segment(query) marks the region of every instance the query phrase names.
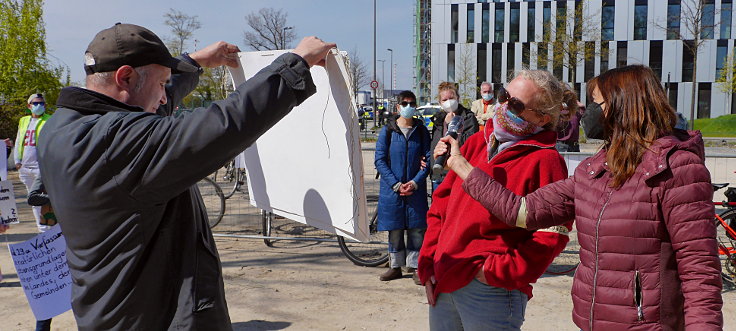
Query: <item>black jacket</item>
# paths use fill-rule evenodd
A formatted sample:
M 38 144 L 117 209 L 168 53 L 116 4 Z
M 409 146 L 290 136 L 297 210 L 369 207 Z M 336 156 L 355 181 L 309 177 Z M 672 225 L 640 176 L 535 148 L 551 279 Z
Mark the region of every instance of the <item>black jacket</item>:
M 282 56 L 238 88 L 226 99 L 179 117 L 155 115 L 89 90 L 72 87 L 63 89 L 58 99 L 58 110 L 47 123 L 39 138 L 39 157 L 45 185 L 66 239 L 68 263 L 73 277 L 72 307 L 80 330 L 155 330 L 176 329 L 199 330 L 231 330 L 231 325 L 225 299 L 220 260 L 207 220 L 204 204 L 195 184 L 241 152 L 288 113 L 316 91 L 306 61 L 291 53 Z M 197 85 L 197 73 L 172 76 L 172 86 L 167 91 L 170 106 L 159 113 L 166 113 Z
M 458 140 L 461 147 L 469 137 L 479 131 L 479 124 L 473 112 L 461 105 L 457 105 L 463 120 L 463 132 L 459 134 Z M 437 112 L 431 119 L 433 123 L 432 134 L 431 133 L 432 138 L 431 149 L 430 151 L 432 155 L 435 148 L 440 139 L 444 136 L 444 131 L 446 112 L 442 110 Z M 432 157 L 432 162 L 430 166 L 435 162 L 434 157 Z

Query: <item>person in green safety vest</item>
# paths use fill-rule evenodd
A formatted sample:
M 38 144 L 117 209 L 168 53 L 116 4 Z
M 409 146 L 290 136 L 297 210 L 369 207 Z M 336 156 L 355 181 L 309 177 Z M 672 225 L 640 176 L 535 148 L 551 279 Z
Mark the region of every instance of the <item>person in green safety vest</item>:
M 24 184 L 29 192 L 34 181 L 40 172 L 36 150 L 36 145 L 39 134 L 45 122 L 49 119 L 51 115 L 45 113 L 45 101 L 43 95 L 39 93 L 34 93 L 29 96 L 27 106 L 32 114 L 20 118 L 15 145 L 14 161 L 19 174 L 20 179 Z M 41 206 L 32 207 L 34 216 L 39 232 L 43 232 L 47 230 L 49 226 L 41 224 Z

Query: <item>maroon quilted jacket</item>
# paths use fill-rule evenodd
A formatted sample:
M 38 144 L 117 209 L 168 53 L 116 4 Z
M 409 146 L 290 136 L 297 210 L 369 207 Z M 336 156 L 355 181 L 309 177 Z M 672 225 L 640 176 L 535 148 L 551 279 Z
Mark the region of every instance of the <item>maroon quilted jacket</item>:
M 723 325 L 720 268 L 715 236 L 714 211 L 709 173 L 704 164 L 704 149 L 701 133 L 678 130 L 674 135 L 658 139 L 645 154 L 634 175 L 620 189 L 609 188 L 612 173 L 608 172 L 604 150 L 582 162 L 572 177 L 543 187 L 524 198 L 518 197 L 497 183 L 485 172 L 474 169 L 465 180 L 464 189 L 490 211 L 508 224 L 533 229 L 543 228 L 567 222 L 574 217 L 580 245 L 580 265 L 575 274 L 572 291 L 574 323 L 583 330 L 721 330 Z

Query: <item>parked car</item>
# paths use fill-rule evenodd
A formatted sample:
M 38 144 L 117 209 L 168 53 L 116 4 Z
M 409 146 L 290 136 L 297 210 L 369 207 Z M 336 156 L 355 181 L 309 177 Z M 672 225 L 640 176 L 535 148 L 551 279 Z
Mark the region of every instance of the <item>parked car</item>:
M 417 108 L 417 117 L 421 116 L 423 120 L 426 127 L 431 130 L 433 126 L 431 119 L 433 115 L 434 115 L 442 109 L 439 105 L 427 104 Z

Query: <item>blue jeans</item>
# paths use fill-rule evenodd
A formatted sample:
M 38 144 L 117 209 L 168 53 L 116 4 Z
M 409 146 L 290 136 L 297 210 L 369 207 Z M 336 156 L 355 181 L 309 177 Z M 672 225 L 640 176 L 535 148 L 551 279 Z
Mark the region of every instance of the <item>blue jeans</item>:
M 462 330 L 466 331 L 485 330 L 520 330 L 523 323 L 528 296 L 518 290 L 510 291 L 484 284 L 474 278 L 468 285 L 451 293 L 440 293 L 434 306 L 429 306 L 429 318 L 430 330 L 439 331 Z
M 36 327 L 36 331 L 50 331 L 51 327 L 51 323 L 52 319 L 49 319 L 45 320 L 37 320 Z
M 403 229 L 389 231 L 389 245 L 390 267 L 393 268 L 399 268 L 405 266 L 416 269 L 418 265 L 419 252 L 421 248 L 426 228 L 413 228 L 405 230 Z M 404 235 L 405 231 L 407 236 L 406 245 Z

